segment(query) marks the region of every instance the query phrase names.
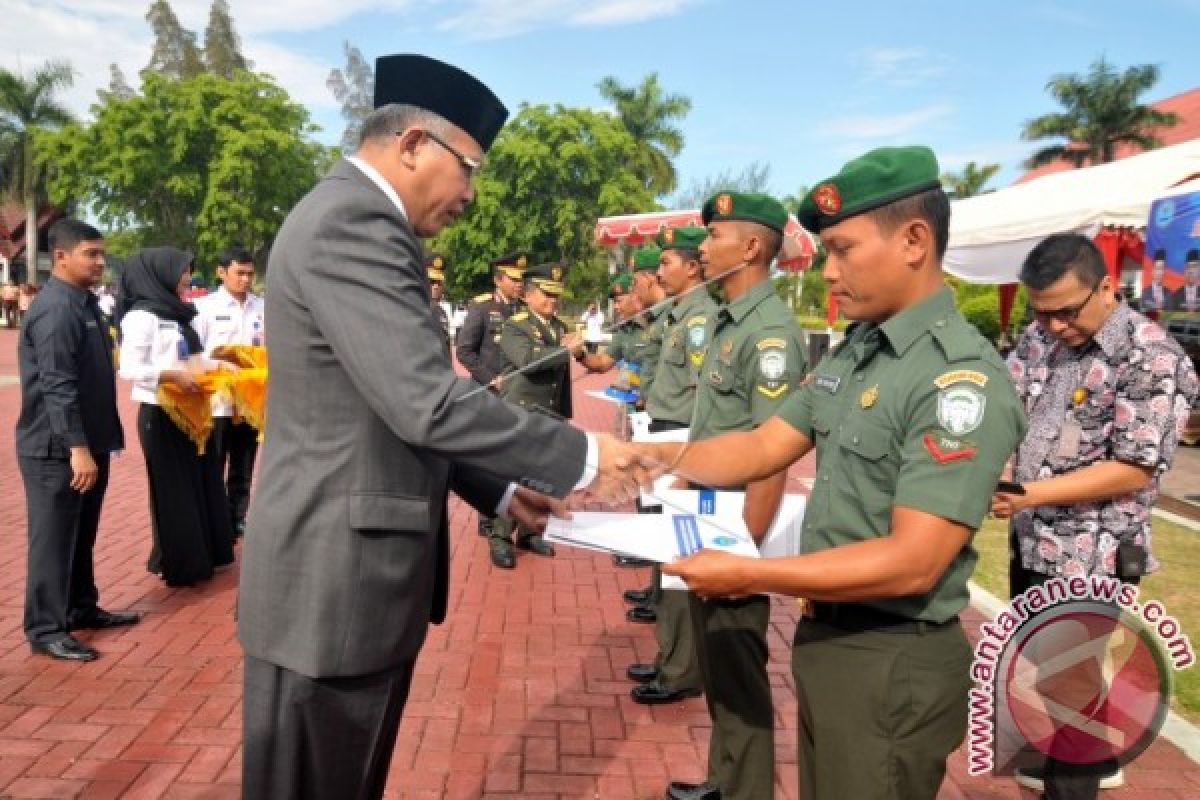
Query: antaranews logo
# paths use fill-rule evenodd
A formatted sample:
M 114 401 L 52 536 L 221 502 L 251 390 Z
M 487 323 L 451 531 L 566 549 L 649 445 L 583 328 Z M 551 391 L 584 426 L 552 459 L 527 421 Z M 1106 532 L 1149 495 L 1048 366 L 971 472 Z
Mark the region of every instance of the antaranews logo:
M 1134 759 L 1154 741 L 1166 717 L 1171 696 L 1173 671 L 1187 669 L 1195 663 L 1193 647 L 1177 621 L 1156 601 L 1140 604 L 1138 588 L 1111 576 L 1054 578 L 1019 595 L 991 622 L 983 624 L 971 671 L 968 771 L 971 775 L 1012 773 L 1020 756 L 1032 749 L 1060 761 L 1085 765 L 1111 759 L 1122 765 Z

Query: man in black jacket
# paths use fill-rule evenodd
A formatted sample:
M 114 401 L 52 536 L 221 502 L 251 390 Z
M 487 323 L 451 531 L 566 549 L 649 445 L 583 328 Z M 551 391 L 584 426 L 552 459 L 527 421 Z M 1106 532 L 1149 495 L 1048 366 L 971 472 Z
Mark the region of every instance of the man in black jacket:
M 32 303 L 21 332 L 18 349 L 22 404 L 16 430 L 17 455 L 26 495 L 29 538 L 24 630 L 33 652 L 64 660 L 91 661 L 98 657 L 97 650 L 69 635 L 72 630 L 130 625 L 138 621 L 138 614 L 108 612 L 99 607 L 93 571 L 93 549 L 109 473 L 109 454 L 124 447 L 123 431 L 117 412 L 111 338 L 92 290 L 103 279 L 105 247 L 98 230 L 75 220 L 61 220 L 50 229 L 49 238 L 54 265 L 52 277 Z

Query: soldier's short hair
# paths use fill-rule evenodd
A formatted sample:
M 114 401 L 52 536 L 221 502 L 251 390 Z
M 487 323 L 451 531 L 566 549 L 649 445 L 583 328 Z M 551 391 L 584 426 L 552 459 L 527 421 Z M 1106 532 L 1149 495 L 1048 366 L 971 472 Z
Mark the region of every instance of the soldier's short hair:
M 948 245 L 950 214 L 950 203 L 945 191 L 940 187 L 931 189 L 913 194 L 896 201 L 865 212 L 885 234 L 890 234 L 900 225 L 913 219 L 921 219 L 929 225 L 934 235 L 936 256 L 939 261 L 944 257 Z

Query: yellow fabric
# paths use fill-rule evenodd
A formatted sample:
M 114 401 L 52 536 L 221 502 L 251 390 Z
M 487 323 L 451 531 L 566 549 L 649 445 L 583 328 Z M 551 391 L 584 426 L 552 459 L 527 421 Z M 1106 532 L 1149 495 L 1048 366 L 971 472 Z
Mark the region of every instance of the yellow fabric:
M 228 390 L 231 373 L 213 372 L 194 376 L 195 381 L 200 387 L 201 391 L 193 393 L 184 392 L 173 384 L 160 384 L 157 390 L 157 399 L 160 406 L 176 426 L 195 444 L 200 455 L 205 454 L 206 442 L 213 428 L 210 399 L 214 392 Z
M 239 367 L 239 372 L 232 375 L 229 384 L 229 389 L 237 417 L 247 422 L 258 431 L 260 442 L 265 428 L 265 419 L 267 380 L 267 349 L 261 346 L 239 345 L 226 345 L 214 349 L 212 357 L 232 363 Z

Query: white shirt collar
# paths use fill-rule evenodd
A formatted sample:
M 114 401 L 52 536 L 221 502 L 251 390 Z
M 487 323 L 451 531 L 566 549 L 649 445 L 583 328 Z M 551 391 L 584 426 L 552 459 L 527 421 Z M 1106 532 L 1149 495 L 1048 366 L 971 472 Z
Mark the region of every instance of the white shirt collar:
M 355 166 L 384 192 L 403 216 L 407 219 L 406 210 L 401 199 L 394 189 L 374 167 L 356 156 L 345 156 L 346 160 Z

